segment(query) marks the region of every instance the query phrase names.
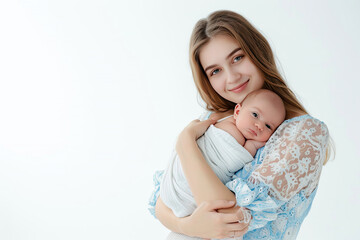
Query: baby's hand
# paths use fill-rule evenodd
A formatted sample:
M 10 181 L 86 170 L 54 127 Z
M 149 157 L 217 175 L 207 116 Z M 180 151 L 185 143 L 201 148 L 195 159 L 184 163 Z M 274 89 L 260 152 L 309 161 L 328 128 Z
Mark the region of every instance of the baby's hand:
M 253 142 L 251 143 L 254 144 L 255 148 L 258 149 L 262 147 L 266 144 L 266 142 L 262 142 L 253 140 L 247 140 L 249 141 Z
M 258 149 L 264 146 L 266 142 L 262 142 L 253 140 L 247 140 L 244 146 L 245 149 L 249 151 L 250 154 L 254 157 L 256 153 L 257 149 Z

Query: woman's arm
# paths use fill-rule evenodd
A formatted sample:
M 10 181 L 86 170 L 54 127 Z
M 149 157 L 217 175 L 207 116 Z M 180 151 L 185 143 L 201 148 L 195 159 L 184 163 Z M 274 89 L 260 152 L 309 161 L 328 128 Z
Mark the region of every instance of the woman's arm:
M 223 238 L 235 236 L 235 237 L 239 237 L 243 235 L 247 232 L 248 222 L 243 222 L 239 223 L 239 219 L 244 219 L 243 212 L 237 208 L 232 208 L 235 202 L 229 202 L 224 200 L 212 201 L 207 201 L 200 204 L 190 216 L 183 218 L 176 217 L 171 210 L 161 200 L 157 193 L 153 195 L 150 201 L 150 206 L 155 210 L 149 210 L 159 219 L 162 224 L 172 231 L 181 233 L 190 236 L 195 236 L 205 238 Z M 205 127 L 204 132 L 211 123 L 215 123 L 215 121 L 211 122 Z M 157 179 L 157 184 L 159 184 L 159 179 Z M 220 213 L 221 211 L 225 213 Z
M 226 199 L 231 199 L 232 192 L 226 188 L 228 187 L 236 193 L 237 205 L 251 209 L 252 219 L 250 229 L 260 228 L 277 218 L 277 209 L 302 190 L 307 197 L 316 188 L 319 179 L 322 165 L 324 159 L 328 136 L 326 125 L 315 119 L 308 116 L 303 117 L 286 123 L 279 128 L 271 139 L 270 144 L 266 149 L 264 160 L 260 165 L 256 165 L 247 181 L 237 178 L 233 181 L 228 183 L 226 187 L 220 182 L 207 164 L 196 144 L 195 139 L 202 135 L 210 124 L 205 122 L 194 121 L 188 125 L 180 135 L 177 146 L 178 153 L 183 167 L 184 172 L 194 196 L 198 204 L 209 199 L 221 199 L 222 195 Z
M 309 116 L 304 116 L 292 121 L 282 124 L 273 135 L 269 141 L 270 143 L 266 148 L 266 153 L 262 162 L 252 173 L 248 181 L 255 183 L 262 183 L 269 187 L 272 196 L 281 201 L 287 201 L 302 190 L 305 196 L 309 196 L 317 186 L 320 176 L 321 171 L 326 154 L 326 150 L 329 136 L 328 130 L 325 124 L 318 120 Z
M 225 238 L 233 236 L 238 237 L 243 235 L 247 230 L 247 224 L 239 223 L 238 219 L 242 217 L 241 212 L 231 213 L 218 213 L 216 209 L 224 209 L 231 208 L 235 202 L 221 200 L 208 202 L 204 202 L 197 207 L 193 214 L 187 217 L 181 218 L 176 217 L 173 213 L 162 201 L 160 197 L 159 197 L 156 204 L 155 210 L 156 216 L 164 226 L 171 230 L 171 231 L 181 233 L 190 236 L 194 236 L 204 238 Z
M 184 223 L 188 217 L 180 218 L 176 217 L 173 213 L 170 208 L 169 208 L 162 202 L 161 197 L 159 197 L 156 203 L 155 210 L 155 214 L 156 216 L 163 225 L 172 231 L 185 234 L 186 228 L 184 231 L 184 226 L 180 225 Z
M 219 179 L 208 164 L 204 158 L 196 143 L 196 139 L 203 135 L 207 128 L 216 121 L 212 119 L 203 121 L 194 120 L 185 128 L 179 136 L 176 147 L 177 152 L 180 158 L 183 170 L 197 204 L 199 205 L 203 202 L 215 200 L 222 200 L 235 201 L 234 193 L 229 190 Z
M 326 155 L 326 149 L 329 135 L 326 125 L 318 120 L 306 115 L 304 116 L 292 119 L 283 123 L 272 136 L 259 156 L 253 163 L 251 167 L 242 170 L 242 177 L 236 178 L 232 181 L 226 184 L 232 191 L 236 192 L 237 204 L 251 210 L 251 214 L 253 218 L 249 226 L 249 231 L 265 227 L 269 228 L 269 222 L 275 221 L 278 217 L 279 209 L 286 206 L 286 204 L 294 198 L 293 205 L 297 200 L 302 201 L 302 196 L 309 197 L 317 187 L 319 180 L 323 162 Z M 280 212 L 291 215 L 290 211 L 287 213 L 282 210 Z M 284 232 L 277 232 L 281 234 Z

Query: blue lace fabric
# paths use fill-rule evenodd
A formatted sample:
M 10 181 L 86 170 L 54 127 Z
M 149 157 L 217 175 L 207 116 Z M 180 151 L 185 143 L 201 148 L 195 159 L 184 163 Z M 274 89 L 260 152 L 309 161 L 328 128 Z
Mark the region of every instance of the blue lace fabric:
M 328 129 L 324 123 L 308 115 L 304 115 L 284 121 L 270 138 L 264 147 L 258 150 L 255 156 L 255 160 L 247 164 L 244 168 L 240 169 L 226 185 L 236 195 L 237 205 L 248 208 L 251 212 L 252 218 L 248 232 L 243 236 L 243 240 L 252 239 L 295 239 L 302 223 L 309 211 L 316 193 L 326 152 L 329 136 Z M 155 205 L 159 194 L 161 179 L 163 171 L 157 171 L 154 175 L 154 184 L 155 188 L 150 198 L 149 205 L 150 212 L 155 216 Z

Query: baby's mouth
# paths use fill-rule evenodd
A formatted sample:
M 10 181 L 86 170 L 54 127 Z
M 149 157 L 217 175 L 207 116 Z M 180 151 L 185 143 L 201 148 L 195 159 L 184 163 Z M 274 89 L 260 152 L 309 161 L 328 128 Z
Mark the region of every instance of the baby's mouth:
M 257 136 L 257 134 L 254 130 L 250 129 L 249 128 L 249 132 L 256 136 Z

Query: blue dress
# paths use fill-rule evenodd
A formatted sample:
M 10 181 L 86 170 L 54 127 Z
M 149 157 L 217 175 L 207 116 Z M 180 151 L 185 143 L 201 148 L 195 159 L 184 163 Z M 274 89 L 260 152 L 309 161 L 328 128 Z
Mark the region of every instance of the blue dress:
M 247 164 L 244 168 L 240 169 L 226 185 L 236 196 L 237 205 L 248 208 L 253 218 L 250 223 L 248 232 L 243 236 L 243 240 L 252 239 L 295 239 L 302 223 L 310 209 L 317 189 L 329 139 L 328 129 L 324 123 L 308 115 L 304 115 L 284 121 L 270 138 L 264 147 L 258 150 L 255 156 L 255 160 Z M 163 171 L 157 171 L 154 176 L 155 187 L 149 202 L 149 210 L 155 217 L 155 204 L 159 196 L 160 184 Z

